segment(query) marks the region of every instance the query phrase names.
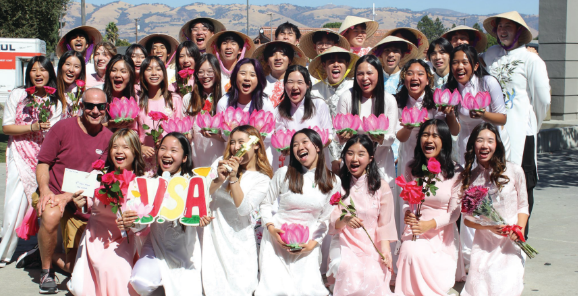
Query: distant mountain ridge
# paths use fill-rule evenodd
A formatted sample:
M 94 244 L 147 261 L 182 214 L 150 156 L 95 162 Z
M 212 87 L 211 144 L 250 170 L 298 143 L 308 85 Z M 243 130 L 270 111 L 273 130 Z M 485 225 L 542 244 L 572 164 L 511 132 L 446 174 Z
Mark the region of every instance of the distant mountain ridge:
M 140 18 L 139 40 L 146 35 L 153 33 L 166 33 L 176 37 L 183 24 L 193 18 L 202 16 L 215 18 L 222 22 L 228 29 L 246 32 L 246 6 L 242 4 L 231 4 L 225 5 L 198 3 L 176 7 L 156 3 L 136 5 L 129 4 L 121 1 L 117 1 L 103 5 L 86 4 L 86 10 L 87 24 L 96 28 L 104 35 L 106 25 L 110 22 L 117 23 L 120 37 L 131 42 L 135 42 L 135 18 Z M 371 7 L 365 8 L 356 8 L 332 4 L 316 7 L 306 7 L 284 3 L 273 5 L 251 5 L 249 11 L 250 37 L 256 36 L 260 27 L 269 25 L 270 17 L 268 13 L 273 13 L 272 25 L 276 26 L 288 20 L 300 27 L 321 27 L 324 23 L 335 22 L 340 22 L 348 15 L 371 18 Z M 434 19 L 439 17 L 446 27 L 462 24 L 464 17 L 466 25 L 471 26 L 477 22 L 481 25 L 487 15 L 471 15 L 447 9 L 432 8 L 421 11 L 413 11 L 408 9 L 386 8 L 376 8 L 376 15 L 375 20 L 379 22 L 381 29 L 390 29 L 398 27 L 416 27 L 417 23 L 425 14 Z M 73 2 L 70 6 L 64 19 L 66 23 L 63 33 L 81 24 L 80 2 Z M 523 15 L 534 36 L 538 35 L 538 15 Z

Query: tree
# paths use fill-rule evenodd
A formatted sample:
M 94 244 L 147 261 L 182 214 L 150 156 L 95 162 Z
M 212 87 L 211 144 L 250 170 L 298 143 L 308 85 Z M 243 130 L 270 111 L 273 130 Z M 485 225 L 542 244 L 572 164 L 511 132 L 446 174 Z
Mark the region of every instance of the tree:
M 475 23 L 473 26 L 473 28 L 481 32 L 485 32 L 484 31 L 478 23 Z
M 456 26 L 455 22 L 454 24 L 453 22 L 451 29 L 455 28 Z
M 116 44 L 117 41 L 119 36 L 118 32 L 118 28 L 114 22 L 109 22 L 106 27 L 105 30 L 105 39 L 110 42 L 114 44 Z
M 322 26 L 322 28 L 340 28 L 340 27 L 342 23 L 340 22 L 330 22 L 332 23 L 327 23 Z
M 130 46 L 131 44 L 128 40 L 124 39 L 118 39 L 116 42 L 115 46 L 119 47 L 120 46 Z
M 59 39 L 58 33 L 60 17 L 61 13 L 65 11 L 67 6 L 71 0 L 0 0 L 0 19 L 3 20 L 0 24 L 0 36 L 7 38 L 38 38 L 44 40 L 46 44 L 47 53 L 54 52 L 57 43 Z
M 437 17 L 434 23 L 430 18 L 426 15 L 417 23 L 417 29 L 423 33 L 428 39 L 430 43 L 434 40 L 438 38 L 446 32 L 447 28 L 444 27 L 442 22 Z

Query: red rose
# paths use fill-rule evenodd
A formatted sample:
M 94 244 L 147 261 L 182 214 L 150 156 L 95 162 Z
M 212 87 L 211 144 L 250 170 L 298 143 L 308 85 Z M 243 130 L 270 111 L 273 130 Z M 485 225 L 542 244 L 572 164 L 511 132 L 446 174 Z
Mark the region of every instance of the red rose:
M 188 69 L 184 69 L 178 72 L 178 73 L 181 78 L 184 79 L 190 76 Z
M 202 111 L 209 112 L 212 110 L 212 103 L 209 99 L 205 100 L 204 107 L 203 105 Z
M 428 164 L 427 167 L 428 171 L 434 174 L 439 174 L 441 171 L 441 167 L 440 163 L 433 157 L 428 160 Z
M 105 161 L 99 159 L 99 160 L 96 161 L 92 163 L 92 168 L 96 170 L 100 170 L 104 169 Z
M 195 73 L 195 70 L 193 69 L 189 69 L 191 68 L 187 69 L 188 71 L 188 75 L 191 76 Z
M 36 91 L 36 87 L 35 86 L 31 86 L 31 87 L 25 89 L 25 90 L 29 95 L 33 95 Z
M 84 90 L 85 86 L 85 82 L 84 81 L 79 79 L 80 80 L 76 80 L 75 82 L 78 87 L 83 90 Z
M 161 112 L 153 111 L 152 111 L 148 113 L 149 116 L 153 121 L 168 120 L 168 116 Z
M 332 205 L 338 205 L 341 200 L 341 194 L 339 191 L 337 192 L 331 196 L 330 203 Z
M 100 188 L 95 189 L 95 191 L 94 196 L 102 203 L 106 205 L 110 204 L 109 203 L 108 200 L 108 196 L 106 193 L 102 194 L 99 193 L 100 190 L 106 188 L 103 186 L 98 187 Z
M 54 94 L 56 91 L 56 89 L 52 87 L 46 86 L 44 86 L 44 90 L 48 93 L 50 94 Z
M 108 174 L 104 174 L 101 179 L 104 184 L 110 185 L 116 181 L 116 179 L 114 175 L 114 173 L 106 173 Z
M 421 203 L 425 196 L 422 191 L 422 187 L 417 185 L 417 181 L 406 182 L 406 181 L 403 175 L 395 178 L 395 183 L 403 189 L 399 196 L 410 204 L 417 204 Z

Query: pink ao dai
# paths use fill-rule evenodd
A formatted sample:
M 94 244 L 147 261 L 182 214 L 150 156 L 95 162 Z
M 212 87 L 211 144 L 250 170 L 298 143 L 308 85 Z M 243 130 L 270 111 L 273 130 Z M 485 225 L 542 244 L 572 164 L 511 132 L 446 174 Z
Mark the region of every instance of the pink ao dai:
M 523 290 L 523 284 L 525 255 L 521 250 L 510 238 L 497 235 L 488 230 L 477 230 L 474 237 L 471 258 L 470 268 L 465 287 L 461 295 L 475 295 L 510 296 L 521 295 Z M 507 162 L 505 174 L 510 180 L 500 191 L 490 180 L 491 169 L 485 169 L 479 165 L 473 170 L 471 176 L 472 186 L 483 186 L 489 188 L 489 193 L 492 198 L 494 208 L 510 226 L 518 223 L 518 214 L 528 214 L 528 199 L 524 172 L 521 167 L 513 163 Z
M 339 262 L 337 268 L 329 268 L 334 272 L 335 284 L 333 295 L 356 295 L 360 296 L 371 295 L 393 295 L 389 286 L 391 275 L 374 248 L 368 236 L 362 228 L 352 229 L 347 226 L 341 229 L 335 229 L 335 224 L 340 218 L 342 206 L 336 206 L 331 215 L 329 229 L 329 234 L 334 235 L 331 247 L 330 258 L 332 265 L 335 261 Z M 381 250 L 381 241 L 397 242 L 397 234 L 394 216 L 394 207 L 392 191 L 385 180 L 381 180 L 381 188 L 372 195 L 368 191 L 367 179 L 365 174 L 358 179 L 353 178 L 349 197 L 342 201 L 348 206 L 353 198 L 358 217 L 363 220 L 364 225 L 377 247 Z
M 398 270 L 395 290 L 396 294 L 408 296 L 417 295 L 447 295 L 454 284 L 458 257 L 457 231 L 456 222 L 460 214 L 458 199 L 461 186 L 460 172 L 464 170 L 457 164 L 453 178 L 447 179 L 440 174 L 441 181 L 436 182 L 438 189 L 436 195 L 426 196 L 421 209 L 421 221 L 435 220 L 436 227 L 419 236 L 416 241 L 412 241 L 412 229 L 406 224 L 402 236 L 402 244 L 397 265 Z M 416 179 L 411 175 L 411 169 L 408 165 L 405 170 L 405 177 L 407 181 Z M 408 203 L 404 202 L 403 213 L 411 208 Z

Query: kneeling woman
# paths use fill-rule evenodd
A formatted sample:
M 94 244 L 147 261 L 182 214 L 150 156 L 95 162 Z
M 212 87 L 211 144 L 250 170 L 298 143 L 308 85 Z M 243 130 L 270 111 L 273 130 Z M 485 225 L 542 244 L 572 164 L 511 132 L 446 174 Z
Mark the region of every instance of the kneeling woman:
M 327 233 L 329 220 L 333 207 L 330 203 L 331 196 L 341 188 L 340 179 L 326 168 L 321 137 L 314 131 L 310 129 L 302 129 L 293 136 L 291 141 L 292 145 L 289 165 L 277 170 L 270 184 L 268 193 L 260 208 L 262 220 L 266 227 L 261 244 L 259 261 L 260 267 L 260 282 L 255 292 L 255 296 L 284 295 L 328 295 L 319 269 L 321 260 L 320 244 Z M 281 228 L 284 223 L 290 224 L 295 223 L 309 228 L 309 236 L 306 243 L 300 244 L 301 249 L 296 251 L 284 243 L 279 235 L 285 232 Z M 279 208 L 276 214 L 272 216 L 272 206 L 279 198 Z
M 79 209 L 85 208 L 90 209 L 91 215 L 81 240 L 72 277 L 68 284 L 68 288 L 73 295 L 136 295 L 129 285 L 130 274 L 133 266 L 133 260 L 136 250 L 133 235 L 129 235 L 128 241 L 122 237 L 121 233 L 116 224 L 116 215 L 104 204 L 97 198 L 89 198 L 75 194 L 72 199 Z M 135 131 L 124 128 L 115 132 L 109 142 L 108 149 L 109 153 L 105 166 L 112 172 L 118 169 L 131 171 L 137 176 L 142 176 L 144 172 L 144 161 L 142 156 L 141 147 L 138 135 Z
M 523 234 L 526 226 L 529 214 L 528 209 L 528 198 L 525 177 L 523 170 L 520 166 L 510 162 L 506 162 L 505 149 L 500 137 L 498 129 L 490 123 L 484 123 L 478 125 L 473 131 L 468 141 L 466 151 L 466 166 L 463 175 L 463 189 L 467 190 L 471 186 L 480 186 L 487 187 L 495 209 L 505 220 L 509 225 L 519 225 Z M 520 239 L 514 234 L 502 232 L 503 225 L 493 226 L 483 226 L 477 223 L 470 217 L 466 216 L 464 221 L 466 226 L 476 229 L 472 247 L 469 273 L 462 295 L 521 295 L 524 286 L 523 284 L 525 256 L 514 241 Z
M 224 156 L 220 158 L 212 165 L 208 178 L 214 178 L 210 186 L 210 192 L 212 199 L 210 206 L 214 219 L 210 225 L 203 231 L 203 264 L 202 273 L 204 293 L 208 296 L 215 295 L 252 295 L 257 287 L 258 272 L 257 247 L 251 219 L 251 214 L 258 210 L 261 203 L 266 196 L 270 180 L 273 175 L 273 171 L 267 159 L 264 143 L 260 138 L 260 133 L 253 127 L 246 125 L 235 128 L 232 132 Z M 250 136 L 258 137 L 259 141 L 250 148 L 243 157 L 233 156 L 250 140 Z M 229 173 L 226 166 L 233 168 Z
M 404 231 L 402 235 L 402 244 L 397 264 L 398 271 L 395 290 L 396 294 L 405 295 L 447 295 L 450 288 L 454 285 L 457 262 L 457 245 L 454 239 L 457 234 L 456 222 L 460 214 L 460 209 L 458 205 L 458 197 L 460 185 L 459 174 L 463 169 L 451 160 L 452 142 L 449 126 L 443 120 L 431 119 L 422 124 L 418 133 L 418 142 L 414 151 L 414 159 L 405 170 L 404 178 L 408 182 L 424 177 L 423 166 L 427 167 L 430 159 L 436 159 L 440 165 L 440 173 L 436 176 L 442 181 L 437 181 L 435 185 L 439 188 L 436 193 L 426 197 L 421 207 L 421 216 L 419 220 L 411 210 L 408 203 L 404 201 L 405 223 Z M 412 236 L 416 236 L 416 241 L 412 240 Z
M 140 258 L 135 265 L 129 282 L 139 295 L 149 295 L 162 286 L 166 295 L 202 295 L 201 276 L 201 250 L 196 227 L 183 225 L 176 222 L 152 223 L 150 227 L 150 233 L 147 240 L 143 246 Z M 161 175 L 165 172 L 169 172 L 171 176 L 182 176 L 186 178 L 193 177 L 190 144 L 184 135 L 174 132 L 168 134 L 161 140 L 157 154 L 158 169 L 157 174 Z M 200 226 L 205 226 L 211 221 L 207 216 L 201 218 Z M 125 221 L 125 225 L 131 225 L 131 221 Z M 134 221 L 134 216 L 128 217 Z

